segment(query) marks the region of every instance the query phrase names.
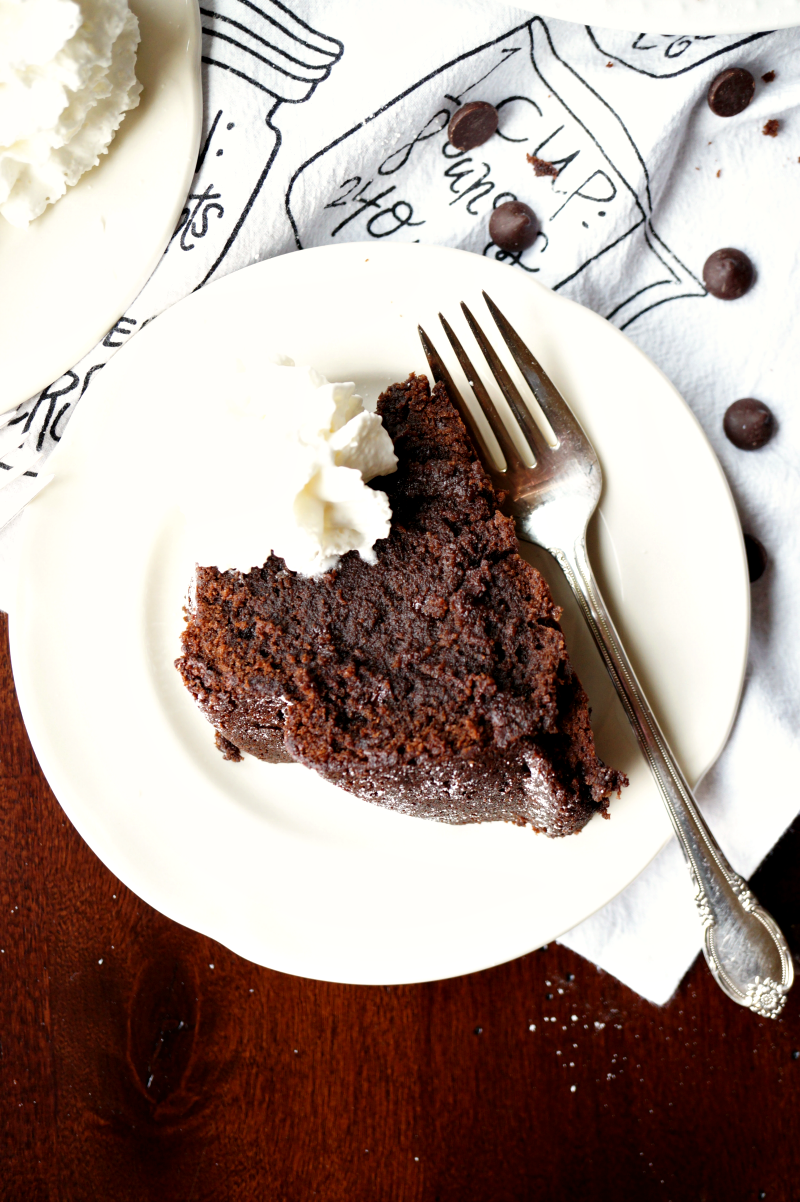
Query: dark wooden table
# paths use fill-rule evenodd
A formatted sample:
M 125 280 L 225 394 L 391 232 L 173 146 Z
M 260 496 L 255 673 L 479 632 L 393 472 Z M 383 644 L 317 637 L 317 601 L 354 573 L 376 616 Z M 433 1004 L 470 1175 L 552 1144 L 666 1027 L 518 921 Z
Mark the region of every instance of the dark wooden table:
M 726 1000 L 698 961 L 667 1008 L 654 1007 L 558 944 L 493 970 L 443 982 L 401 987 L 351 987 L 298 979 L 260 968 L 154 912 L 110 874 L 76 834 L 49 790 L 28 742 L 16 702 L 3 623 L 0 646 L 0 1108 L 0 1196 L 13 1202 L 308 1202 L 451 1202 L 658 1200 L 680 1202 L 800 1199 L 800 988 L 777 1023 L 759 1019 Z M 754 880 L 759 895 L 800 951 L 800 830 L 788 833 Z

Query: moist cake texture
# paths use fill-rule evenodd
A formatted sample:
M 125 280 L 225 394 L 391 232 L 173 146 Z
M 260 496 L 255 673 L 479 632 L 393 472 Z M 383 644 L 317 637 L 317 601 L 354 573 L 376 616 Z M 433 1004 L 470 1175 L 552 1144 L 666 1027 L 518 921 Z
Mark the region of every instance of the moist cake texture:
M 183 655 L 175 662 L 184 682 L 216 732 L 221 751 L 236 760 L 243 751 L 271 762 L 299 762 L 362 798 L 410 815 L 452 823 L 506 820 L 560 837 L 580 830 L 595 812 L 606 812 L 609 795 L 627 782 L 624 776 L 597 758 L 585 694 L 569 662 L 555 604 L 543 579 L 518 553 L 513 521 L 500 512 L 496 496 L 443 385 L 413 375 L 382 395 L 377 406 L 399 457 L 398 473 L 373 482 L 390 497 L 393 517 L 390 536 L 376 543 L 377 564 L 366 564 L 355 551 L 343 556 L 337 568 L 313 579 L 287 571 L 284 561 L 274 555 L 247 574 L 198 567 L 195 599 L 183 637 Z

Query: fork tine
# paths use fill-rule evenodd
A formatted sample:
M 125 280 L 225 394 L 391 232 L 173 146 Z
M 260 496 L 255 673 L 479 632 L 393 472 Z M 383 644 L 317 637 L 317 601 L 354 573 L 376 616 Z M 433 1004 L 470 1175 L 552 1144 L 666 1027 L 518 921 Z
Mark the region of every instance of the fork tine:
M 538 461 L 546 459 L 551 449 L 548 445 L 542 432 L 536 424 L 530 411 L 499 357 L 466 304 L 462 302 L 461 308 L 501 390 Z
M 418 332 L 422 345 L 434 382 L 443 382 L 452 401 L 458 410 L 468 430 L 483 467 L 493 480 L 498 475 L 498 471 L 478 425 L 472 412 L 454 383 L 444 363 L 423 328 L 418 324 Z
M 507 465 L 507 470 L 516 470 L 524 469 L 525 465 L 508 431 L 479 375 L 462 345 L 443 315 L 439 313 L 439 319 L 477 400 L 499 444 Z
M 525 343 L 493 301 L 484 290 L 483 296 L 488 308 L 516 363 L 526 380 L 558 440 L 567 434 L 585 441 L 586 437 L 580 425 L 566 402 Z

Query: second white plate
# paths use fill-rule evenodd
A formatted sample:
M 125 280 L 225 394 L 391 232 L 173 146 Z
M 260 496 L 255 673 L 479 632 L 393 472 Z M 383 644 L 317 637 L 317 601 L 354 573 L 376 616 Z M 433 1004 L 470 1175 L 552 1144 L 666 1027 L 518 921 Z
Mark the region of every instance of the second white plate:
M 200 20 L 196 0 L 130 0 L 142 31 L 135 72 L 143 87 L 139 105 L 125 116 L 106 156 L 26 229 L 16 229 L 0 217 L 0 361 L 3 365 L 0 392 L 0 414 L 29 398 L 74 366 L 114 325 L 151 275 L 176 226 L 194 174 L 202 120 L 202 93 L 200 75 Z
M 224 762 L 174 668 L 192 562 L 174 492 L 174 465 L 186 448 L 186 430 L 206 424 L 210 436 L 196 472 L 214 472 L 214 411 L 238 362 L 268 349 L 314 365 L 332 379 L 353 379 L 368 398 L 410 371 L 427 369 L 415 331 L 420 320 L 433 337 L 439 308 L 458 323 L 460 299 L 482 314 L 481 288 L 489 292 L 531 345 L 584 424 L 601 457 L 606 484 L 591 543 L 597 575 L 635 665 L 690 780 L 703 774 L 725 742 L 738 700 L 748 640 L 748 586 L 739 524 L 724 477 L 696 420 L 670 384 L 630 341 L 601 318 L 537 285 L 512 268 L 469 253 L 426 246 L 372 245 L 324 247 L 267 261 L 213 284 L 162 315 L 117 355 L 80 407 L 54 460 L 55 480 L 28 508 L 18 602 L 11 623 L 14 672 L 26 724 L 45 773 L 68 816 L 107 866 L 155 908 L 261 964 L 300 975 L 357 983 L 409 982 L 460 974 L 513 958 L 559 935 L 603 905 L 639 873 L 670 835 L 662 805 L 613 690 L 554 564 L 542 552 L 533 554 L 565 608 L 564 626 L 573 659 L 590 697 L 599 754 L 630 775 L 630 787 L 611 806 L 611 821 L 593 820 L 582 834 L 557 842 L 505 824 L 451 827 L 391 814 L 340 791 L 300 766 Z

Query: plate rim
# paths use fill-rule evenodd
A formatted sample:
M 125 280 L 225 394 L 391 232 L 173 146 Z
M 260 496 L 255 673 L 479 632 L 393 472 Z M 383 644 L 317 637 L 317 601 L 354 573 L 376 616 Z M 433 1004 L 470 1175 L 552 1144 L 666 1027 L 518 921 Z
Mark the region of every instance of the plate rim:
M 127 287 L 116 294 L 105 310 L 103 318 L 70 343 L 70 353 L 53 360 L 53 364 L 31 374 L 32 387 L 27 383 L 5 397 L 0 396 L 0 415 L 10 412 L 34 396 L 82 360 L 122 316 L 153 274 L 172 236 L 194 177 L 202 132 L 204 113 L 201 65 L 202 33 L 200 9 L 196 0 L 167 0 L 173 17 L 178 17 L 186 40 L 186 58 L 182 84 L 188 104 L 188 134 L 183 174 L 163 212 L 162 227 L 150 253 L 141 257 Z M 90 185 L 114 150 L 114 139 L 99 164 L 83 175 L 67 192 L 72 193 L 88 181 Z M 137 16 L 141 0 L 129 0 L 131 9 Z M 137 64 L 143 56 L 143 42 L 137 49 Z M 146 52 L 156 55 L 155 47 L 147 46 Z M 159 12 L 159 16 L 170 17 L 170 12 Z

